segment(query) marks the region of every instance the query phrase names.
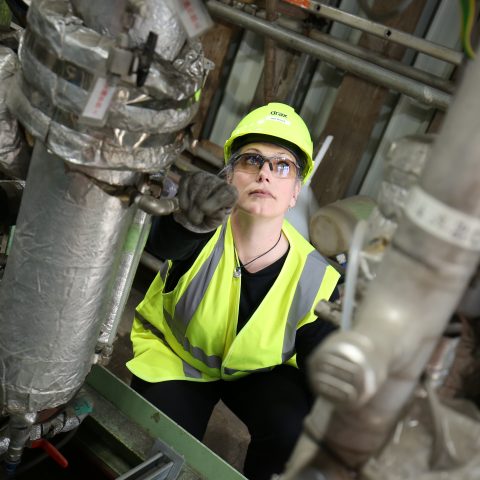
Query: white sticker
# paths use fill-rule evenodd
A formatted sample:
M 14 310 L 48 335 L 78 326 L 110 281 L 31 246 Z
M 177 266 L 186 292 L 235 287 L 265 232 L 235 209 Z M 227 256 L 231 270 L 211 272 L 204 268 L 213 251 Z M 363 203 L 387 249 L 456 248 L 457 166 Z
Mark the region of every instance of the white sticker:
M 290 125 L 292 123 L 285 118 L 277 116 L 270 116 L 266 117 L 267 120 L 271 120 L 286 124 L 286 125 Z
M 175 0 L 173 3 L 188 36 L 191 38 L 197 37 L 212 27 L 214 24 L 202 0 Z
M 108 85 L 106 78 L 102 77 L 98 77 L 90 94 L 87 102 L 82 113 L 82 117 L 87 120 L 93 120 L 101 122 L 104 119 L 116 89 L 115 87 Z
M 416 224 L 431 234 L 456 246 L 469 250 L 480 251 L 480 219 L 469 215 L 446 205 L 430 195 L 417 186 L 411 189 L 405 209 L 406 215 Z

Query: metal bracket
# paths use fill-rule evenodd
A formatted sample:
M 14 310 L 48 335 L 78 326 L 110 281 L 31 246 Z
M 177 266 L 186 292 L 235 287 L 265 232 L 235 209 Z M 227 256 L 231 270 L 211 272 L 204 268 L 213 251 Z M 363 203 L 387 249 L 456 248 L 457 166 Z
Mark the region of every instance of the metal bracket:
M 152 448 L 152 456 L 144 462 L 117 478 L 117 480 L 176 480 L 186 460 L 170 447 L 157 438 Z

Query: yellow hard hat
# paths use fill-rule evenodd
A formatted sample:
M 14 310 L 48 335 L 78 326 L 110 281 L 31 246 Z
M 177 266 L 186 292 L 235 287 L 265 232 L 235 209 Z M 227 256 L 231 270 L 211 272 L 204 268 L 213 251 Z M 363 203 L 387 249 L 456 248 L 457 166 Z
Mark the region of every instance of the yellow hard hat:
M 238 124 L 224 146 L 224 154 L 225 164 L 229 161 L 232 153 L 247 142 L 266 141 L 288 147 L 298 156 L 300 153 L 303 165 L 302 178 L 303 184 L 313 171 L 313 145 L 308 128 L 303 120 L 291 106 L 281 103 L 271 103 L 258 108 L 247 114 Z

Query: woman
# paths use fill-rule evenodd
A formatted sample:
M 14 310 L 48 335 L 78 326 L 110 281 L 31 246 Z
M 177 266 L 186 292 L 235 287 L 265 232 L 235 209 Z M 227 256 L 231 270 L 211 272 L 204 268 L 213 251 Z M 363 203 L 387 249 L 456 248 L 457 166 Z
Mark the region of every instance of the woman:
M 302 183 L 312 171 L 312 144 L 307 127 L 291 107 L 277 102 L 253 110 L 241 121 L 225 144 L 226 181 L 206 173 L 197 173 L 183 179 L 179 187 L 180 210 L 173 217 L 161 217 L 155 223 L 151 237 L 151 250 L 161 258 L 169 258 L 164 271 L 159 273 L 137 310 L 132 333 L 135 357 L 127 365 L 133 374 L 132 387 L 192 434 L 201 440 L 215 404 L 221 399 L 248 427 L 251 437 L 244 468 L 245 475 L 252 480 L 270 479 L 272 474 L 281 472 L 301 430 L 303 417 L 310 411 L 312 399 L 303 374 L 306 357 L 335 327 L 315 317 L 313 310 L 318 301 L 329 298 L 340 276 L 284 218 L 285 212 L 295 205 Z

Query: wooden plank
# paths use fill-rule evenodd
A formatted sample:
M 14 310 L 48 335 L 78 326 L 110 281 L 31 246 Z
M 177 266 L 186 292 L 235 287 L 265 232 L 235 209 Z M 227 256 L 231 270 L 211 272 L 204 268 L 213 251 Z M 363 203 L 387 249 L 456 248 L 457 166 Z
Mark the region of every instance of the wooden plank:
M 275 44 L 275 71 L 273 75 L 273 83 L 270 87 L 270 91 L 272 96 L 269 101 L 284 101 L 290 91 L 291 87 L 298 65 L 299 53 L 294 51 L 285 49 Z M 265 69 L 261 75 L 250 107 L 250 111 L 268 102 L 265 96 L 265 90 L 264 86 L 265 76 Z
M 192 127 L 192 131 L 194 138 L 200 138 L 202 131 L 204 122 L 209 110 L 213 96 L 220 86 L 224 65 L 228 58 L 229 48 L 230 44 L 235 37 L 241 34 L 241 29 L 233 25 L 217 20 L 215 25 L 200 38 L 203 46 L 205 57 L 212 61 L 215 65 L 214 69 L 208 74 L 201 96 L 199 110 L 196 116 Z
M 327 135 L 333 135 L 334 139 L 330 148 L 312 179 L 311 186 L 315 197 L 321 206 L 326 205 L 343 197 L 366 148 L 373 129 L 387 96 L 388 90 L 359 78 L 350 74 L 346 74 L 339 88 L 335 102 L 319 142 L 318 149 Z M 413 33 L 422 13 L 426 0 L 420 0 L 411 3 L 402 13 L 384 24 L 408 33 Z M 400 60 L 405 52 L 405 47 L 384 40 L 364 33 L 360 40 L 359 45 L 393 59 Z M 376 0 L 376 4 L 382 4 L 381 0 Z

